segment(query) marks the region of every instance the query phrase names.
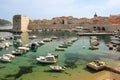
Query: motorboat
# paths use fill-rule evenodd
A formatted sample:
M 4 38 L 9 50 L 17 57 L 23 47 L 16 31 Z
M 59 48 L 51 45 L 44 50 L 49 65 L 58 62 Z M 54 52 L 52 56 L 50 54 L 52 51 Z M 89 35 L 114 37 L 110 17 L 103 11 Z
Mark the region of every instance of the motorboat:
M 46 56 L 40 56 L 37 58 L 36 59 L 38 62 L 43 63 L 56 63 L 57 61 L 54 55 L 48 55 Z
M 92 40 L 91 38 L 90 43 L 91 45 L 95 45 L 95 46 L 99 45 L 99 44 L 98 40 Z
M 53 40 L 50 38 L 44 38 L 43 41 L 46 42 L 51 42 Z
M 35 35 L 31 36 L 29 36 L 29 39 L 36 39 L 38 37 Z
M 0 37 L 0 41 L 5 41 L 5 38 L 4 37 Z
M 31 48 L 31 43 L 27 43 L 29 44 L 24 45 L 24 47 Z
M 70 41 L 74 42 L 79 39 L 76 37 L 74 37 L 70 39 L 72 40 Z
M 94 50 L 99 49 L 98 46 L 89 46 L 89 49 Z
M 13 53 L 11 54 L 16 55 L 21 55 L 26 52 L 24 51 L 26 50 L 21 50 L 17 49 L 11 52 Z
M 44 45 L 46 43 L 43 41 L 38 41 L 37 43 L 40 45 Z
M 58 66 L 51 66 L 53 65 L 49 66 L 51 70 L 56 71 L 64 71 L 65 69 L 65 67 L 61 66 L 56 65 Z
M 58 58 L 58 55 L 53 53 L 48 53 L 48 55 L 52 55 L 56 58 Z
M 101 70 L 105 68 L 106 63 L 105 62 L 98 60 L 94 60 L 96 61 L 89 62 L 87 65 L 87 67 L 91 68 L 95 70 Z
M 0 49 L 4 49 L 5 47 L 6 46 L 2 43 L 0 43 Z
M 15 58 L 15 56 L 11 54 L 7 53 L 9 54 L 3 54 L 3 56 L 6 56 L 10 58 Z
M 4 43 L 4 44 L 6 48 L 10 46 L 9 43 L 5 42 Z
M 57 39 L 57 37 L 55 36 L 51 36 L 51 39 Z
M 18 47 L 19 50 L 25 50 L 26 52 L 30 50 L 30 48 L 24 47 Z
M 21 45 L 22 44 L 22 40 L 20 39 L 16 39 L 18 40 L 14 40 L 13 43 L 17 45 Z
M 59 45 L 59 48 L 65 48 L 69 47 L 65 44 L 61 44 L 63 45 Z
M 54 49 L 57 51 L 65 51 L 65 49 L 64 48 L 60 48 L 58 47 Z
M 0 60 L 4 62 L 11 62 L 12 60 L 12 58 L 10 56 L 4 55 L 0 57 Z

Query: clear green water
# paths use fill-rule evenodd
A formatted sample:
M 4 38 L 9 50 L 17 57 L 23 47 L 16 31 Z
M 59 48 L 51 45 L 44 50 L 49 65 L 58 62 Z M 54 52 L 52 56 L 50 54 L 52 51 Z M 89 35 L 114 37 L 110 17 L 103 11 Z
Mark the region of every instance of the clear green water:
M 112 66 L 114 62 L 114 66 L 119 66 L 120 57 L 119 52 L 109 51 L 105 43 L 108 43 L 109 39 L 109 36 L 100 36 L 98 37 L 100 42 L 99 49 L 97 50 L 90 50 L 88 49 L 89 45 L 89 36 L 76 36 L 76 34 L 75 33 L 63 32 L 60 31 L 56 32 L 42 32 L 26 33 L 22 33 L 22 38 L 23 44 L 30 43 L 28 42 L 33 42 L 38 40 L 42 40 L 43 38 L 50 37 L 54 35 L 58 37 L 58 39 L 51 41 L 53 42 L 48 42 L 44 45 L 40 47 L 34 52 L 35 51 L 30 51 L 25 54 L 21 56 L 16 56 L 16 58 L 10 63 L 6 63 L 0 62 L 0 66 L 4 66 L 4 68 L 0 68 L 0 80 L 69 80 L 86 80 L 84 79 L 95 72 L 92 71 L 87 69 L 86 66 L 87 63 L 93 60 L 100 59 L 100 60 L 108 62 Z M 41 55 L 45 55 L 50 52 L 59 55 L 58 60 L 58 62 L 52 65 L 59 65 L 66 66 L 67 68 L 65 71 L 60 73 L 56 72 L 51 72 L 49 68 L 49 65 L 44 65 L 36 62 L 35 58 Z M 71 38 L 74 37 L 78 37 L 78 40 L 71 45 L 73 46 L 70 46 L 63 51 L 55 51 L 55 48 L 61 44 L 62 44 L 65 39 Z M 0 55 L 7 53 L 12 53 L 10 52 L 16 48 L 13 45 L 6 50 L 4 49 L 0 51 Z M 30 35 L 37 35 L 38 37 L 38 39 L 29 40 L 28 37 Z M 13 34 L 8 33 L 4 33 L 4 36 Z M 24 74 L 22 76 L 22 73 L 26 73 Z M 3 35 L 0 34 L 0 36 L 3 36 Z M 20 68 L 20 67 L 24 67 L 24 68 Z M 85 48 L 82 47 L 85 46 Z M 20 70 L 22 69 L 22 71 Z

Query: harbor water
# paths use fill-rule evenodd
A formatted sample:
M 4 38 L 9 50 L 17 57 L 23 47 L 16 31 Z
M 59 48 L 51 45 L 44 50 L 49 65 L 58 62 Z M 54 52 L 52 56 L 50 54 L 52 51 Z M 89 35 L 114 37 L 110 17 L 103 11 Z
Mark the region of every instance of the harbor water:
M 106 45 L 110 40 L 110 36 L 97 36 L 100 44 L 99 47 L 99 49 L 95 50 L 89 50 L 89 44 L 90 46 L 89 39 L 90 41 L 90 36 L 78 36 L 74 33 L 76 32 L 61 31 L 51 32 L 44 32 L 34 31 L 36 32 L 26 33 L 21 33 L 22 46 L 28 43 L 33 42 L 40 40 L 42 40 L 45 38 L 49 38 L 53 36 L 56 36 L 57 38 L 50 42 L 47 42 L 43 45 L 39 47 L 35 50 L 34 51 L 30 51 L 20 56 L 16 56 L 12 61 L 11 63 L 6 63 L 0 62 L 0 80 L 86 80 L 86 78 L 98 72 L 86 68 L 86 64 L 91 61 L 96 60 L 101 60 L 107 62 L 107 64 L 111 65 L 112 66 L 120 66 L 119 61 L 120 63 L 120 53 L 116 51 L 110 51 Z M 36 59 L 36 58 L 40 56 L 44 56 L 48 54 L 49 53 L 53 53 L 58 55 L 57 62 L 57 63 L 51 65 L 58 65 L 65 66 L 66 68 L 66 70 L 62 72 L 56 72 L 50 71 L 50 70 L 49 66 L 52 64 L 42 64 L 37 62 Z M 72 44 L 72 45 L 67 48 L 65 48 L 65 51 L 56 51 L 55 48 L 62 44 L 66 39 L 72 38 L 73 37 L 77 37 L 79 39 Z M 6 49 L 2 49 L 0 52 L 0 56 L 2 56 L 3 54 L 12 53 L 10 52 L 16 49 L 16 46 L 10 46 L 10 47 Z M 13 36 L 14 34 L 7 32 L 0 32 L 0 36 Z M 36 35 L 37 37 L 37 39 L 29 39 L 29 36 L 33 36 L 31 35 Z M 12 40 L 8 40 L 12 42 L 14 41 Z

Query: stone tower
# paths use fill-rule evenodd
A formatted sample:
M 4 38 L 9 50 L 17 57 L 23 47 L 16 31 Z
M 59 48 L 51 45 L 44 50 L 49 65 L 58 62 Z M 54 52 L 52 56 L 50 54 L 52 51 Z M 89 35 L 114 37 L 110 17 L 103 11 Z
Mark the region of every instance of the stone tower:
M 24 32 L 28 31 L 29 19 L 29 17 L 27 16 L 18 15 L 14 15 L 13 18 L 13 31 L 16 32 Z

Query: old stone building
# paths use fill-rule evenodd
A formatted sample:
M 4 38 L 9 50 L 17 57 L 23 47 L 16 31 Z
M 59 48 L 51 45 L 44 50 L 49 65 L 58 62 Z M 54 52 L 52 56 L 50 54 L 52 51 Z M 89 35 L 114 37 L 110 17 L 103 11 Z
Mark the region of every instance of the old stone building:
M 28 31 L 29 19 L 29 17 L 27 16 L 18 15 L 14 15 L 13 18 L 13 31 L 16 32 L 24 32 Z

